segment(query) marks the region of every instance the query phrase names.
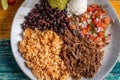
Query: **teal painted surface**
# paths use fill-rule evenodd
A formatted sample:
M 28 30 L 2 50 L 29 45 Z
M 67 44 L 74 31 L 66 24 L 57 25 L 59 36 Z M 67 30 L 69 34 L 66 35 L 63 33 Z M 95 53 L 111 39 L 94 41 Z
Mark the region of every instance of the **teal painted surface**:
M 21 70 L 18 66 L 12 54 L 12 53 L 10 45 L 10 40 L 0 40 L 0 80 L 29 80 L 28 76 L 27 78 L 26 76 Z
M 14 57 L 13 57 L 10 45 L 10 40 L 7 40 L 3 39 L 5 40 L 0 40 L 0 80 L 29 80 L 28 76 L 27 78 L 26 76 L 20 69 L 15 61 Z M 116 65 L 109 75 L 108 74 L 104 80 L 120 80 L 120 62 L 118 61 Z
M 18 66 L 18 64 L 17 66 L 13 56 L 0 56 L 0 72 L 21 72 L 21 71 Z
M 13 73 L 9 73 L 5 72 L 7 73 L 0 73 L 0 80 L 30 80 L 22 73 L 17 73 L 19 72 Z

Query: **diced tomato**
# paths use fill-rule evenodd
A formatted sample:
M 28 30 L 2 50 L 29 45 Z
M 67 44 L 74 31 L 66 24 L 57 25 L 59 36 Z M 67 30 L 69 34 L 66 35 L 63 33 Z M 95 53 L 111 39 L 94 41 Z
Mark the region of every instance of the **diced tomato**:
M 98 21 L 97 23 L 97 27 L 101 27 L 102 25 L 101 21 Z
M 106 24 L 110 24 L 111 19 L 109 18 L 111 17 L 108 17 L 104 19 L 104 21 Z
M 99 7 L 96 8 L 97 11 L 101 11 L 101 8 Z
M 106 30 L 106 29 L 108 26 L 103 22 L 99 21 L 97 24 L 97 27 L 102 28 L 100 29 Z
M 100 7 L 96 4 L 93 4 L 92 7 L 95 8 Z
M 107 25 L 106 23 L 102 22 L 102 24 L 101 28 L 105 30 L 106 30 L 108 26 Z
M 94 41 L 96 42 L 100 41 L 101 38 L 98 36 L 97 36 Z
M 102 32 L 98 32 L 98 35 L 101 39 L 102 38 L 106 37 L 104 35 L 105 33 L 101 31 Z
M 101 13 L 97 12 L 99 13 L 96 13 L 95 17 L 96 15 L 96 17 L 100 17 Z
M 92 20 L 95 25 L 97 24 L 97 22 L 95 18 L 92 19 Z
M 87 20 L 87 17 L 83 16 L 82 18 L 81 16 L 81 20 L 82 22 Z
M 94 10 L 94 8 L 90 7 L 88 7 L 87 11 L 89 12 Z
M 14 5 L 16 2 L 16 0 L 8 0 L 8 4 L 10 5 Z
M 107 15 L 107 12 L 104 10 L 102 10 L 102 14 L 105 15 Z
M 88 31 L 85 29 L 83 29 L 82 32 L 85 36 L 86 35 L 88 34 Z
M 92 34 L 89 38 L 92 40 L 96 39 L 95 38 Z
M 101 41 L 99 42 L 98 43 L 99 46 L 103 46 L 104 44 L 105 43 Z
M 105 42 L 106 40 L 105 36 L 103 39 L 102 37 L 102 41 Z
M 92 14 L 92 18 L 96 18 L 95 14 Z
M 91 27 L 88 25 L 87 27 L 82 30 L 82 32 L 85 36 L 86 35 L 90 32 Z
M 87 31 L 90 32 L 91 26 L 89 24 L 86 28 Z

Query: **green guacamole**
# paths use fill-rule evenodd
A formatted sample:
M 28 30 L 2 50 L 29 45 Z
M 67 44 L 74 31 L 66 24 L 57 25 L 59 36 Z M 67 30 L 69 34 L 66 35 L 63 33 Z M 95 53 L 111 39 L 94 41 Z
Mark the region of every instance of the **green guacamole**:
M 67 2 L 70 0 L 48 0 L 49 5 L 53 8 L 58 8 L 60 10 L 64 10 L 66 8 Z

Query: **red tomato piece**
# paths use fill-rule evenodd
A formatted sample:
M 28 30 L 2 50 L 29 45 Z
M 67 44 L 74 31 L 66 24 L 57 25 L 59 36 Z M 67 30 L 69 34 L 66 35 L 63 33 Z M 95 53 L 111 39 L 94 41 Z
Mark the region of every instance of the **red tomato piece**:
M 99 20 L 97 23 L 97 27 L 102 27 L 102 24 Z
M 104 19 L 104 21 L 106 24 L 110 24 L 111 19 L 109 18 L 111 17 L 108 17 Z
M 85 36 L 86 35 L 88 34 L 88 31 L 85 29 L 83 29 L 82 32 Z
M 98 36 L 101 38 L 104 38 L 104 32 L 100 31 L 102 32 L 98 32 Z
M 10 5 L 14 5 L 16 2 L 16 0 L 8 0 L 8 4 Z
M 88 7 L 87 11 L 89 12 L 94 10 L 94 8 L 90 7 Z
M 92 19 L 92 20 L 95 25 L 97 24 L 97 22 L 95 18 Z

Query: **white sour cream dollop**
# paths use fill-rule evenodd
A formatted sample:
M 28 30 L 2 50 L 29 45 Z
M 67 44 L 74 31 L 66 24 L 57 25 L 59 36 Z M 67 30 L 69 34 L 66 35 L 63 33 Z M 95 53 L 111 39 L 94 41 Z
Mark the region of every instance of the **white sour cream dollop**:
M 72 14 L 79 15 L 83 13 L 87 10 L 87 0 L 70 0 L 70 1 L 67 6 L 67 10 Z

